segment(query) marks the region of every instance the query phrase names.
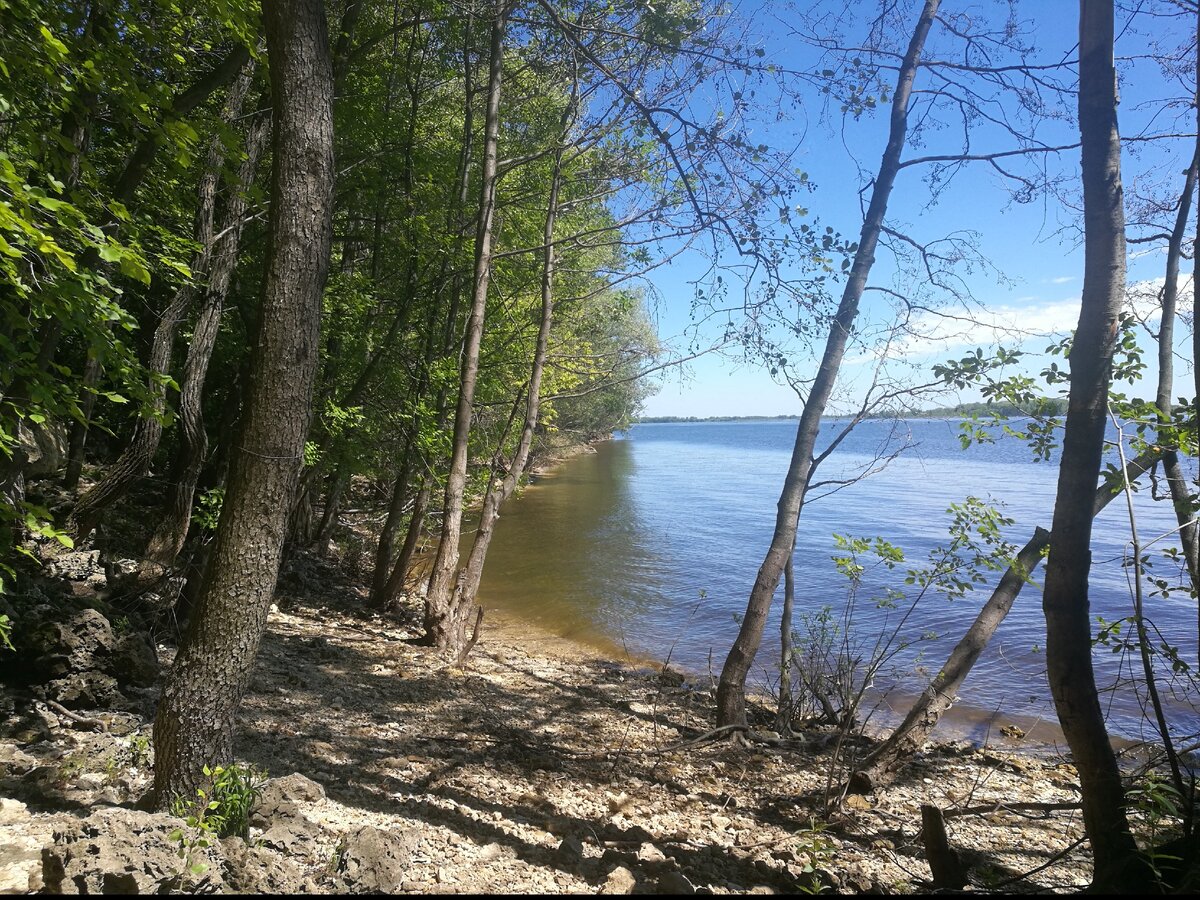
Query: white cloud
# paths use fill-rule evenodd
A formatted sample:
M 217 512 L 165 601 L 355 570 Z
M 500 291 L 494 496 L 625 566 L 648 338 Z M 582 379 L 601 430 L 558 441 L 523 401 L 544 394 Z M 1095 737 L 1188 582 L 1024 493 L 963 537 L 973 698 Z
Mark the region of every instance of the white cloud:
M 962 309 L 920 313 L 912 317 L 904 331 L 893 336 L 886 352 L 889 357 L 909 359 L 934 354 L 942 356 L 954 350 L 1003 344 L 1012 347 L 1034 338 L 1046 339 L 1066 335 L 1076 327 L 1080 311 L 1079 297 L 1020 306 L 1004 305 L 968 311 Z M 1129 306 L 1140 319 L 1148 322 L 1157 318 L 1160 292 L 1164 279 L 1159 278 L 1130 284 L 1128 291 Z M 1190 310 L 1193 305 L 1192 277 L 1181 275 L 1178 304 L 1180 311 Z M 853 364 L 877 360 L 881 347 L 857 355 L 848 362 Z
M 1059 285 L 1069 283 L 1076 280 L 1076 276 L 1061 276 L 1048 279 L 1047 280 L 1049 284 Z

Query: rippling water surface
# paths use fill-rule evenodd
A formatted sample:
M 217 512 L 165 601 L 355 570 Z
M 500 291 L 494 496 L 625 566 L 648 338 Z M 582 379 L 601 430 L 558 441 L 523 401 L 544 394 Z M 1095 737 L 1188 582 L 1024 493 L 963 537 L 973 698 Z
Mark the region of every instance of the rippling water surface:
M 662 660 L 697 674 L 719 671 L 773 530 L 775 508 L 795 433 L 795 421 L 642 424 L 561 467 L 506 506 L 489 555 L 480 598 L 564 635 Z M 1028 447 L 1013 438 L 961 450 L 956 421 L 912 420 L 900 423 L 869 422 L 860 425 L 820 469 L 815 481 L 848 479 L 901 445 L 910 445 L 880 472 L 831 492 L 827 484 L 803 510 L 795 557 L 798 614 L 828 606 L 839 612 L 848 600 L 847 581 L 832 565 L 833 533 L 883 537 L 902 548 L 910 564 L 927 560 L 930 549 L 948 542 L 949 505 L 972 495 L 997 501 L 1015 522 L 1005 535 L 1020 547 L 1038 524 L 1049 528 L 1057 465 L 1031 462 Z M 1053 718 L 1045 677 L 1039 570 L 964 686 L 960 728 L 968 733 L 1002 708 L 1004 719 Z M 908 638 L 938 634 L 915 642 L 888 680 L 892 706 L 903 712 L 902 697 L 923 687 L 919 665 L 935 672 L 990 592 L 990 586 L 953 601 L 934 595 L 925 597 L 903 631 Z M 1097 520 L 1093 545 L 1092 614 L 1111 621 L 1131 614 L 1131 593 L 1121 559 L 1129 549 L 1128 515 L 1123 497 L 1115 499 Z M 1186 661 L 1196 663 L 1196 602 L 1180 594 L 1147 600 L 1149 614 Z M 870 639 L 894 624 L 903 611 L 879 609 L 872 601 L 888 584 L 906 590 L 901 573 L 889 582 L 869 576 L 855 604 L 855 634 Z M 1104 697 L 1113 732 L 1134 739 L 1149 735 L 1136 694 L 1127 684 Z M 1143 544 L 1175 526 L 1169 504 L 1153 502 L 1146 487 L 1135 498 Z M 1099 647 L 1095 655 L 1100 682 L 1113 686 L 1137 661 Z M 759 660 L 762 679 L 777 658 L 780 587 Z M 1200 731 L 1197 715 L 1168 690 L 1167 698 L 1183 733 Z M 822 440 L 827 443 L 842 425 L 834 420 L 823 425 Z M 1155 572 L 1170 578 L 1166 561 L 1156 563 Z

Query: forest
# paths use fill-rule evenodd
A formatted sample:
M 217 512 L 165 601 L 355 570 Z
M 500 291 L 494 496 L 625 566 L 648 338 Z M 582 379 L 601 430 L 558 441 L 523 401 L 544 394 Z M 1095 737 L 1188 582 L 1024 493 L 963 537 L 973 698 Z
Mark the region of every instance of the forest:
M 1079 0 L 1078 9 L 1015 0 L 734 3 L 704 0 L 87 0 L 77 3 L 0 0 L 0 825 L 0 891 L 14 893 L 649 893 L 1194 892 L 1200 888 L 1198 635 L 1200 370 L 1192 284 L 1200 211 L 1200 6 L 1193 0 Z M 671 652 L 611 654 L 496 608 L 483 575 L 503 514 L 614 435 L 652 423 L 737 421 L 741 416 L 648 415 L 645 405 L 666 382 L 719 358 L 790 392 L 788 462 L 751 579 L 739 587 L 725 648 L 704 673 L 673 664 Z M 887 699 L 895 719 L 882 731 L 866 723 L 901 637 L 823 618 L 803 543 L 815 500 L 884 471 L 911 447 L 881 445 L 852 480 L 834 472 L 867 423 L 949 417 L 963 449 L 1009 441 L 1054 471 L 1055 490 L 1032 534 L 1017 535 L 982 483 L 949 509 L 946 540 L 919 560 L 883 538 L 838 534 L 833 564 L 851 596 L 877 587 L 899 622 L 943 599 L 971 612 L 948 657 L 923 660 L 921 690 Z M 936 727 L 969 692 L 968 676 L 1014 607 L 1037 606 L 1040 651 L 1060 753 L 1024 752 L 1012 723 L 995 742 L 941 740 Z M 1055 245 L 1079 282 L 1059 331 L 989 299 L 1021 260 L 990 257 L 989 242 L 1031 208 L 1049 225 L 1012 246 Z M 1095 520 L 1107 506 L 1122 516 L 1129 611 L 1115 622 L 1095 615 Z M 1150 739 L 1118 741 L 1109 719 L 1114 689 L 1138 706 Z M 1151 501 L 1170 513 L 1171 530 L 1154 534 L 1136 511 Z M 1094 661 L 1119 654 L 1123 681 L 1102 685 Z M 527 553 L 565 541 L 547 527 Z M 1186 634 L 1158 613 L 1185 609 Z

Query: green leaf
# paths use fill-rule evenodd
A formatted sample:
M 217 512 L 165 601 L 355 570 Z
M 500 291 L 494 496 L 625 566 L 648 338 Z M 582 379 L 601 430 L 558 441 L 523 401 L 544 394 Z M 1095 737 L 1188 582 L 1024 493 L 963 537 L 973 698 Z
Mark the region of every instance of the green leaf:
M 137 256 L 131 253 L 127 252 L 120 257 L 120 269 L 122 274 L 139 281 L 144 284 L 149 285 L 151 281 L 151 275 L 149 271 Z

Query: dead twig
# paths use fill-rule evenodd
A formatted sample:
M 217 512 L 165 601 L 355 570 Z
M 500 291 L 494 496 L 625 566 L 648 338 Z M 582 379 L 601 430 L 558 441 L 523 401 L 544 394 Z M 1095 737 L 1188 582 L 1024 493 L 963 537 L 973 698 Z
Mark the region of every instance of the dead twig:
M 81 716 L 69 710 L 57 702 L 50 700 L 45 700 L 45 705 L 58 714 L 79 725 L 90 727 L 102 732 L 107 732 L 109 727 L 108 723 L 100 719 Z

